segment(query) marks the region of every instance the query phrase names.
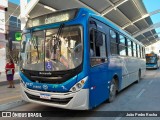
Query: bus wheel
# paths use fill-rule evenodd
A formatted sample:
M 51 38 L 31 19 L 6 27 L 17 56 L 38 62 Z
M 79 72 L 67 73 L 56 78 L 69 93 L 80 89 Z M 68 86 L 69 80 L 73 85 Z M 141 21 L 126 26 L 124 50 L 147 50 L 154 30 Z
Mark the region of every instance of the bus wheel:
M 108 102 L 113 102 L 115 99 L 117 91 L 117 84 L 115 79 L 113 78 L 111 82 L 109 94 L 109 97 Z

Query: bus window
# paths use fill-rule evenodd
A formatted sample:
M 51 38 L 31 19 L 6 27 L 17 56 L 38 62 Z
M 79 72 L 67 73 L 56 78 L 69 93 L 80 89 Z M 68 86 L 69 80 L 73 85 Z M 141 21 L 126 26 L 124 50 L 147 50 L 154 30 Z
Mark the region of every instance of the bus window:
M 95 35 L 94 37 L 94 32 L 93 28 L 90 32 L 90 55 L 91 57 L 95 56 L 95 52 L 94 39 Z
M 139 45 L 137 45 L 137 56 L 140 57 Z
M 142 55 L 144 59 L 145 57 L 145 49 L 146 48 L 142 47 Z
M 136 45 L 134 41 L 133 44 L 133 56 L 136 57 Z
M 119 54 L 122 55 L 126 56 L 126 50 L 125 41 L 125 37 L 121 35 L 119 37 L 120 41 L 119 48 Z
M 138 45 L 136 43 L 136 57 L 138 57 L 138 51 L 137 47 Z
M 131 40 L 127 39 L 127 46 L 128 52 L 128 56 L 132 56 L 132 47 Z
M 139 46 L 140 56 L 141 59 L 142 57 L 142 55 L 141 46 Z
M 101 63 L 105 61 L 101 61 L 101 58 L 104 59 L 102 58 L 106 58 L 106 45 L 105 38 L 105 34 L 102 33 L 98 31 L 96 31 L 92 29 L 90 32 L 90 52 L 91 62 L 91 66 L 93 66 Z
M 112 30 L 110 30 L 110 45 L 111 43 L 110 48 L 112 56 L 114 54 L 118 54 L 118 49 L 117 36 L 116 32 L 115 32 Z

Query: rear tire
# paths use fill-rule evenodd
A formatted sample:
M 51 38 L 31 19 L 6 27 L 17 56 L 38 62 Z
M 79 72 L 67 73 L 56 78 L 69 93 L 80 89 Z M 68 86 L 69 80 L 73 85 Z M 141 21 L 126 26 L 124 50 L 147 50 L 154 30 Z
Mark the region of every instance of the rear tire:
M 109 91 L 109 97 L 108 102 L 110 103 L 114 101 L 116 97 L 117 89 L 117 84 L 115 79 L 113 78 L 111 82 L 111 83 Z

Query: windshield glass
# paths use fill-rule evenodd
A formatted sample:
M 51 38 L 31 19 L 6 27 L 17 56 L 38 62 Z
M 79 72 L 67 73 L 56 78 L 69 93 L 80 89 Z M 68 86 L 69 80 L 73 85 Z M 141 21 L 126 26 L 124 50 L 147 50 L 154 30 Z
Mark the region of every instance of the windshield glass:
M 155 56 L 148 56 L 150 57 L 146 57 L 146 63 L 156 63 L 156 59 L 157 60 Z
M 82 62 L 82 52 L 83 48 L 82 37 L 82 28 L 79 26 L 71 26 L 69 27 L 63 27 L 60 34 L 58 38 L 57 37 L 57 33 L 59 29 L 60 28 L 50 29 L 46 30 L 45 33 L 42 31 L 33 32 L 32 35 L 31 39 L 27 40 L 26 41 L 25 48 L 25 52 L 23 64 L 23 69 L 41 71 L 56 71 L 73 69 L 79 66 Z

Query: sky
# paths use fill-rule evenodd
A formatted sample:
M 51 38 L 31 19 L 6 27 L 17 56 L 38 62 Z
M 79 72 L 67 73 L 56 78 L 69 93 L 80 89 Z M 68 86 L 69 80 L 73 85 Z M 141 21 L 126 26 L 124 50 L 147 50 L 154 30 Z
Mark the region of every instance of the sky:
M 148 12 L 149 13 L 158 9 L 160 9 L 160 0 L 143 0 L 143 2 Z M 148 49 L 148 51 L 145 51 L 149 53 L 153 50 L 155 53 L 159 54 L 160 57 L 159 49 L 160 51 L 160 41 L 147 47 Z M 157 14 L 156 14 L 152 16 L 151 17 L 153 24 L 160 22 L 160 13 L 159 13 Z M 160 32 L 160 28 L 156 28 L 158 29 L 155 29 L 158 34 Z M 158 36 L 160 37 L 160 33 Z
M 143 0 L 143 2 L 148 12 L 149 13 L 155 11 L 155 10 L 160 9 L 160 0 Z M 156 14 L 152 16 L 151 17 L 152 21 L 154 24 L 160 22 L 160 13 Z M 160 29 L 156 29 L 157 34 L 159 32 L 160 32 Z M 159 33 L 159 38 L 160 36 L 160 35 Z
M 8 1 L 19 5 L 20 1 L 21 0 L 8 0 Z
M 8 0 L 8 1 L 19 5 L 20 1 L 21 0 Z M 26 0 L 29 1 L 31 0 Z

